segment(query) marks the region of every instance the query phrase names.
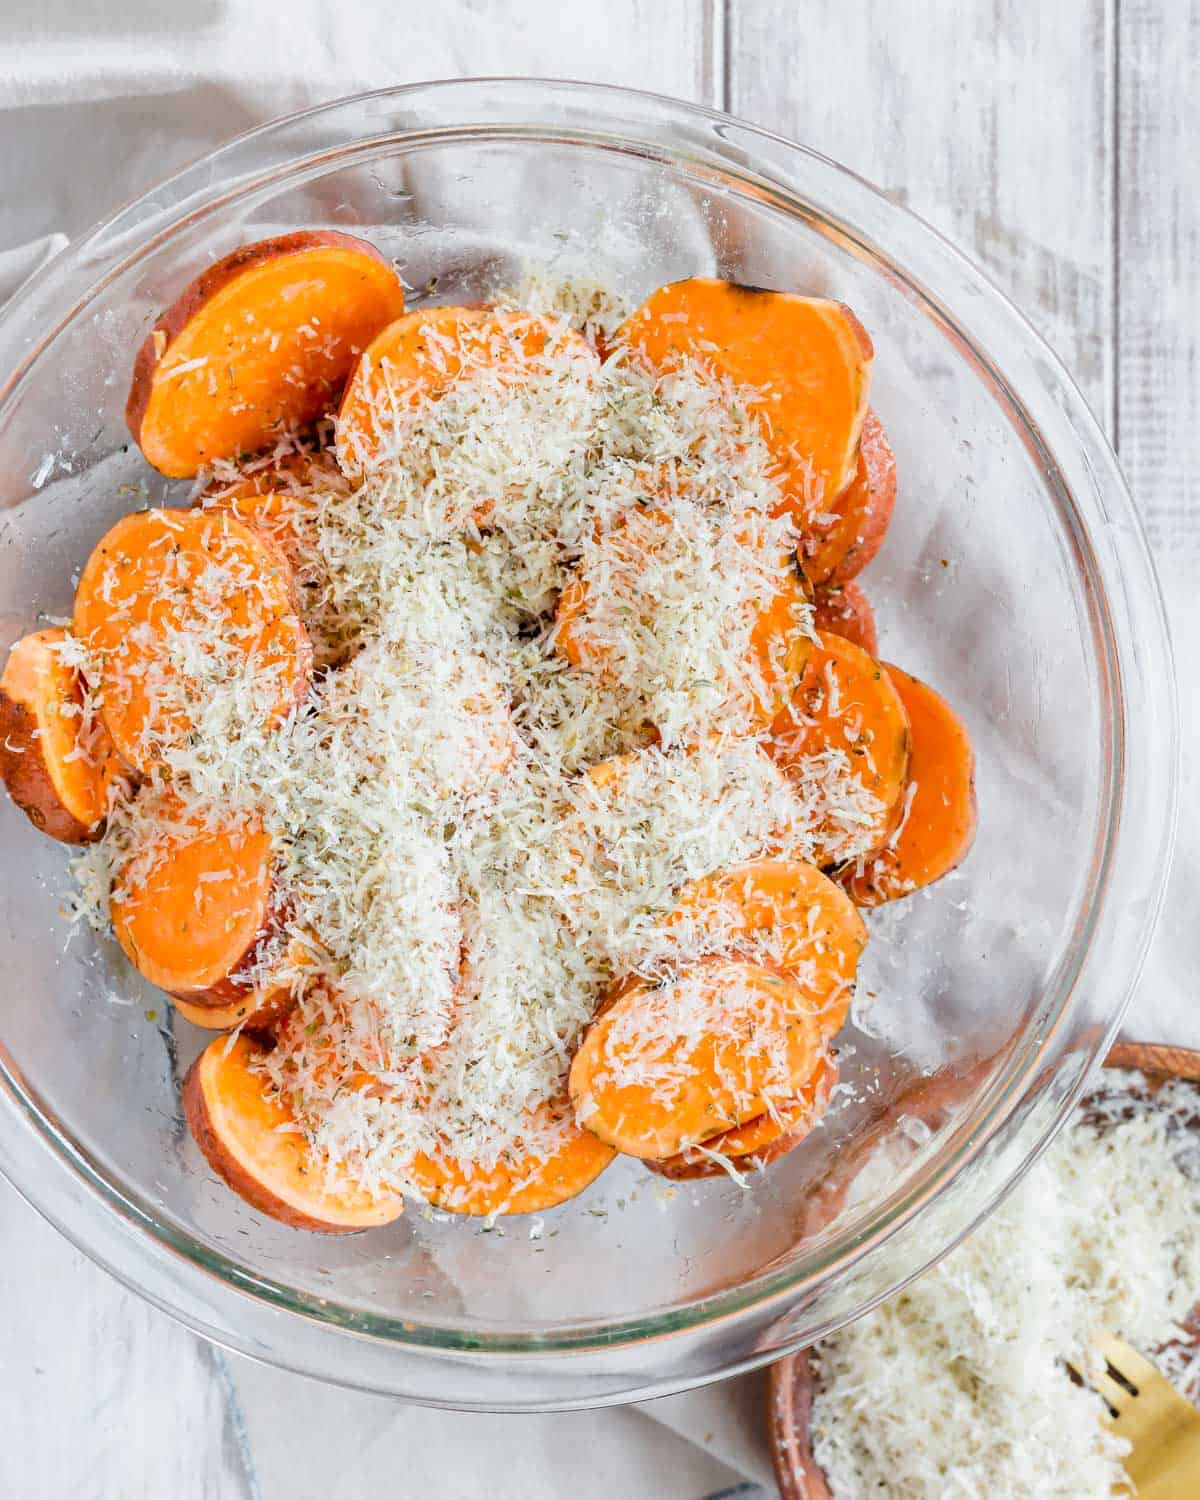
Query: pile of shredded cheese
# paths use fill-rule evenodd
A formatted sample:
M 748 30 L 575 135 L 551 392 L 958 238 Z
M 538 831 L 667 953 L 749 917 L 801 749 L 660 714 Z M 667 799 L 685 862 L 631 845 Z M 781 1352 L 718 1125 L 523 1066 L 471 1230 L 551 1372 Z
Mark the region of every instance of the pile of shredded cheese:
M 1101 1332 L 1115 1333 L 1153 1357 L 1183 1395 L 1200 1398 L 1200 1358 L 1175 1341 L 1200 1296 L 1200 1164 L 1189 1135 L 1196 1116 L 1196 1090 L 1186 1084 L 1170 1084 L 1149 1106 L 1138 1075 L 1109 1075 L 1093 1102 L 977 1233 L 899 1296 L 816 1347 L 817 1390 L 811 1425 L 814 1453 L 836 1497 L 886 1495 L 893 1500 L 943 1500 L 950 1495 L 992 1500 L 1099 1500 L 1128 1492 L 1119 1460 L 1128 1446 L 1103 1425 L 1106 1407 L 1092 1390 L 1073 1381 L 1067 1365 L 1086 1374 L 1097 1359 L 1092 1346 Z
M 796 545 L 765 444 L 741 393 L 697 364 L 659 375 L 612 351 L 603 362 L 578 330 L 609 336 L 624 308 L 600 288 L 553 289 L 537 279 L 510 301 L 552 321 L 544 353 L 524 361 L 519 381 L 501 358 L 470 363 L 436 400 L 393 403 L 385 442 L 351 482 L 323 455 L 300 476 L 279 542 L 297 556 L 300 606 L 320 666 L 307 699 L 281 729 L 258 730 L 244 700 L 256 690 L 215 653 L 205 679 L 212 697 L 184 742 L 158 746 L 163 777 L 189 814 L 230 829 L 258 816 L 273 836 L 279 933 L 246 977 L 293 983 L 300 1000 L 265 1068 L 314 1146 L 370 1189 L 413 1191 L 407 1169 L 415 1151 L 443 1148 L 464 1164 L 492 1165 L 515 1140 L 536 1153 L 529 1112 L 560 1095 L 581 1035 L 615 976 L 664 967 L 663 920 L 684 882 L 771 851 L 806 858 L 834 824 L 851 850 L 878 808 L 847 756 L 827 752 L 804 774 L 784 775 L 763 748 L 766 683 L 751 632 L 779 590 L 778 568 Z M 154 860 L 157 810 L 153 788 L 115 807 L 103 839 L 78 862 L 84 904 L 99 912 L 134 860 Z M 556 604 L 564 586 L 582 576 L 597 607 L 588 622 L 604 661 L 595 671 L 569 664 L 557 648 Z M 721 951 L 722 936 L 681 924 L 671 933 L 670 962 Z M 643 524 L 650 509 L 665 520 L 654 548 L 626 557 L 612 539 Z M 206 476 L 208 505 L 256 472 L 254 462 Z M 636 751 L 607 783 L 586 775 L 589 766 Z M 181 660 L 213 654 L 213 640 L 198 629 Z M 812 634 L 810 607 L 796 603 L 795 627 Z M 363 1071 L 387 1088 L 347 1087 Z

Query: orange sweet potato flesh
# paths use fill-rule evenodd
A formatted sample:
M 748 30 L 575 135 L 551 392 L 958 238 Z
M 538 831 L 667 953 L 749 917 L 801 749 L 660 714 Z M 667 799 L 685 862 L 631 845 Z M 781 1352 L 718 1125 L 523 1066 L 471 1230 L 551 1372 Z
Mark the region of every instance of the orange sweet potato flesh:
M 404 1200 L 396 1194 L 376 1197 L 352 1183 L 328 1187 L 324 1167 L 301 1134 L 288 1128 L 296 1123 L 293 1113 L 283 1101 L 267 1092 L 266 1081 L 252 1066 L 262 1054 L 261 1044 L 242 1034 L 231 1044 L 224 1038 L 214 1040 L 196 1060 L 185 1079 L 182 1094 L 183 1108 L 191 1133 L 213 1170 L 253 1208 L 292 1227 L 331 1233 L 346 1233 L 387 1224 L 400 1217 Z
M 120 755 L 138 770 L 149 772 L 166 748 L 184 741 L 206 709 L 203 685 L 191 683 L 180 660 L 182 641 L 189 636 L 206 646 L 215 636 L 239 660 L 239 673 L 251 682 L 255 705 L 266 729 L 278 724 L 308 692 L 313 649 L 294 605 L 292 571 L 276 546 L 230 515 L 199 510 L 150 510 L 125 516 L 97 544 L 84 568 L 76 594 L 73 622 L 75 635 L 91 649 L 99 664 L 103 719 Z
M 894 455 L 882 425 L 873 412 L 866 413 L 854 476 L 844 490 L 828 505 L 826 513 L 834 518 L 831 522 L 821 521 L 801 543 L 800 556 L 807 575 L 816 584 L 842 584 L 857 576 L 877 554 L 886 535 L 892 517 L 896 495 L 896 473 Z
M 769 1110 L 771 1100 L 792 1098 L 811 1074 L 820 1050 L 820 1036 L 800 988 L 776 972 L 759 965 L 709 958 L 682 967 L 676 977 L 658 986 L 646 979 L 629 986 L 589 1028 L 571 1066 L 568 1088 L 580 1124 L 619 1151 L 648 1160 L 660 1160 Z
M 496 367 L 519 380 L 522 363 L 541 354 L 556 334 L 549 325 L 534 315 L 478 306 L 467 307 L 439 306 L 405 314 L 383 330 L 362 355 L 346 387 L 337 416 L 336 455 L 345 473 L 356 476 L 369 466 L 386 444 L 390 432 L 389 407 L 410 407 L 441 396 L 461 375 L 478 366 Z
M 772 724 L 768 749 L 787 775 L 802 775 L 811 758 L 833 749 L 845 755 L 857 778 L 878 803 L 868 825 L 855 833 L 861 849 L 880 847 L 898 820 L 907 782 L 909 755 L 909 723 L 903 700 L 884 668 L 853 642 L 828 632 L 818 632 L 820 645 L 814 649 L 788 704 Z M 836 862 L 846 834 L 831 826 L 815 857 L 820 864 Z
M 974 756 L 968 730 L 948 703 L 928 685 L 891 664 L 884 667 L 904 704 L 911 724 L 911 753 L 908 789 L 902 819 L 886 846 L 874 856 L 852 863 L 837 876 L 859 906 L 874 906 L 906 895 L 948 874 L 965 858 L 974 839 L 977 819 L 974 780 Z
M 205 1030 L 226 1031 L 241 1027 L 251 1031 L 267 1033 L 275 1030 L 295 1008 L 299 997 L 296 989 L 291 983 L 268 979 L 251 987 L 229 986 L 236 991 L 233 998 L 223 1002 L 194 1003 L 172 995 L 173 1008 L 187 1021 Z M 314 962 L 312 945 L 293 938 L 289 943 L 287 957 L 293 967 L 302 968 Z
M 680 892 L 677 906 L 667 920 L 667 929 L 687 934 L 689 952 L 710 933 L 714 944 L 742 959 L 774 968 L 797 986 L 822 1038 L 831 1038 L 843 1025 L 851 999 L 858 962 L 867 942 L 867 930 L 860 914 L 843 890 L 814 866 L 798 860 L 762 859 L 710 874 L 688 884 Z
M 270 835 L 256 821 L 237 828 L 214 829 L 181 808 L 172 798 L 163 798 L 161 827 L 119 867 L 109 909 L 115 934 L 131 962 L 148 981 L 191 1005 L 224 1007 L 246 999 L 249 987 L 234 976 L 249 963 L 273 927 Z
M 878 653 L 878 639 L 873 611 L 864 592 L 856 582 L 850 581 L 839 585 L 826 585 L 816 589 L 814 597 L 814 625 L 820 631 L 825 631 L 850 641 L 874 658 Z
M 812 645 L 802 626 L 802 608 L 810 602 L 811 592 L 806 577 L 790 558 L 780 559 L 777 587 L 759 608 L 750 631 L 749 654 L 756 681 L 751 697 L 752 721 L 768 722 L 783 704 L 790 684 L 802 671 Z M 578 569 L 560 593 L 556 609 L 555 650 L 572 665 L 604 676 L 610 662 L 609 644 L 590 627 L 591 589 L 586 577 Z M 650 508 L 631 512 L 614 526 L 610 540 L 614 553 L 614 567 L 640 572 L 642 559 L 654 551 L 657 539 L 674 523 L 669 512 Z
M 413 1183 L 433 1205 L 452 1212 L 477 1216 L 500 1216 L 543 1211 L 568 1200 L 588 1187 L 613 1160 L 614 1149 L 575 1123 L 566 1100 L 542 1105 L 533 1113 L 538 1136 L 549 1134 L 537 1153 L 524 1148 L 519 1141 L 490 1168 L 464 1167 L 448 1152 L 430 1156 L 419 1152 L 409 1169 Z
M 205 511 L 227 514 L 253 531 L 259 539 L 268 541 L 288 565 L 292 587 L 290 598 L 298 608 L 297 579 L 311 562 L 306 534 L 314 520 L 313 502 L 304 496 L 283 491 L 247 490 L 216 502 L 206 502 Z
M 111 738 L 97 716 L 86 708 L 83 686 L 76 671 L 64 661 L 58 649 L 68 636 L 66 630 L 55 627 L 25 637 L 13 644 L 0 684 L 0 773 L 13 800 L 41 831 L 62 842 L 80 844 L 99 836 L 107 811 L 110 785 L 120 772 Z
M 870 339 L 854 314 L 839 302 L 694 277 L 659 288 L 622 326 L 616 338 L 646 358 L 655 369 L 671 369 L 689 356 L 744 387 L 757 388 L 761 394 L 749 400 L 777 466 L 785 506 L 805 537 L 815 534 L 815 520 L 853 478 L 868 397 L 873 351 Z
M 389 262 L 367 242 L 333 231 L 304 231 L 245 245 L 204 271 L 161 316 L 137 355 L 126 413 L 128 427 L 149 463 L 170 478 L 192 477 L 206 464 L 271 446 L 283 428 L 312 421 L 330 408 L 362 349 L 403 311 L 403 287 Z
M 702 1148 L 692 1147 L 666 1160 L 646 1163 L 658 1173 L 676 1181 L 726 1176 L 725 1168 L 707 1152 L 715 1152 L 730 1159 L 735 1167 L 759 1169 L 787 1154 L 804 1140 L 823 1116 L 838 1077 L 837 1066 L 830 1058 L 821 1058 L 797 1097 L 776 1106 L 774 1113 L 765 1113 L 742 1125 L 711 1138 Z

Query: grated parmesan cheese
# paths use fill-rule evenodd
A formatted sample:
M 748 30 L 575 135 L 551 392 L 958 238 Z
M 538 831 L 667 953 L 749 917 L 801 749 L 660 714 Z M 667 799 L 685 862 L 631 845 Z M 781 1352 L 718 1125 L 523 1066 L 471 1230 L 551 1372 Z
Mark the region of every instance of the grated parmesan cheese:
M 814 1452 L 836 1498 L 886 1494 L 893 1500 L 941 1500 L 950 1495 L 992 1500 L 1101 1500 L 1127 1492 L 1120 1460 L 1128 1445 L 1103 1426 L 1105 1407 L 1095 1392 L 1074 1382 L 1066 1368 L 1089 1369 L 1096 1335 L 1112 1331 L 1151 1356 L 1173 1343 L 1200 1295 L 1200 1162 L 1189 1128 L 1197 1116 L 1193 1086 L 1170 1084 L 1147 1107 L 1144 1084 L 1137 1075 L 1107 1074 L 1085 1111 L 974 1235 L 899 1296 L 814 1348 L 817 1388 L 811 1423 Z M 1200 1397 L 1200 1359 L 1177 1345 L 1159 1356 L 1160 1369 L 1193 1401 Z
M 534 1157 L 551 1146 L 529 1122 L 536 1105 L 560 1097 L 580 1038 L 614 977 L 724 950 L 726 934 L 680 922 L 665 942 L 662 923 L 684 882 L 771 852 L 808 856 L 832 821 L 850 842 L 878 809 L 844 754 L 814 756 L 808 774 L 785 777 L 766 753 L 750 706 L 766 696 L 749 635 L 775 584 L 763 558 L 784 558 L 796 544 L 747 395 L 694 364 L 660 377 L 611 349 L 603 363 L 577 330 L 608 337 L 627 309 L 603 287 L 557 286 L 534 275 L 507 301 L 551 323 L 544 350 L 520 364 L 479 354 L 434 401 L 380 397 L 379 446 L 353 484 L 319 459 L 288 469 L 299 444 L 286 433 L 273 453 L 202 477 L 206 505 L 267 470 L 295 503 L 270 522 L 286 551 L 300 558 L 298 604 L 321 666 L 307 699 L 281 728 L 263 729 L 271 662 L 244 669 L 218 638 L 231 595 L 253 583 L 216 567 L 200 580 L 163 681 L 150 685 L 170 709 L 181 682 L 203 684 L 203 713 L 189 701 L 191 734 L 155 745 L 158 768 L 140 794 L 115 805 L 103 839 L 80 858 L 80 909 L 93 914 L 155 856 L 167 786 L 181 818 L 234 829 L 254 815 L 273 837 L 276 931 L 243 977 L 293 985 L 299 1002 L 263 1067 L 313 1146 L 372 1190 L 414 1191 L 408 1171 L 414 1152 L 443 1149 L 464 1164 L 494 1165 L 517 1140 Z M 596 673 L 570 667 L 556 649 L 555 605 L 564 586 L 582 568 L 599 605 L 594 623 L 614 670 Z M 622 560 L 613 535 L 642 523 L 650 506 L 668 522 L 653 556 Z M 630 755 L 629 770 L 605 793 L 586 772 L 599 761 Z M 811 609 L 796 605 L 795 628 L 812 633 Z M 351 1086 L 365 1072 L 379 1087 Z

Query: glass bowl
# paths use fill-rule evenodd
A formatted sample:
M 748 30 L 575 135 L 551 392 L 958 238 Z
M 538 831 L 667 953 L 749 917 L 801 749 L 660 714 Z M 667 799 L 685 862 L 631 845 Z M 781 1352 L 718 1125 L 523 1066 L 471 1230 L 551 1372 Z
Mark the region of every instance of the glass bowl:
M 884 655 L 940 686 L 967 719 L 977 747 L 980 833 L 972 856 L 951 880 L 875 915 L 853 1020 L 843 1038 L 843 1089 L 822 1129 L 745 1191 L 728 1181 L 670 1184 L 625 1159 L 563 1210 L 486 1226 L 412 1210 L 393 1228 L 332 1240 L 264 1221 L 216 1181 L 186 1134 L 178 1082 L 204 1040 L 131 972 L 112 944 L 67 920 L 68 857 L 3 801 L 0 948 L 6 991 L 0 1035 L 0 1163 L 18 1189 L 92 1258 L 197 1331 L 243 1352 L 330 1380 L 425 1402 L 500 1410 L 564 1408 L 660 1395 L 775 1359 L 865 1310 L 950 1247 L 1017 1177 L 1061 1122 L 1115 1031 L 1138 974 L 1166 878 L 1173 822 L 1176 731 L 1169 640 L 1144 538 L 1115 460 L 1078 392 L 1046 346 L 982 276 L 924 224 L 830 161 L 716 112 L 617 89 L 550 82 L 483 80 L 418 85 L 362 95 L 283 120 L 231 143 L 130 205 L 45 267 L 0 315 L 0 645 L 69 610 L 75 577 L 92 544 L 119 515 L 145 502 L 181 503 L 185 490 L 150 471 L 128 441 L 122 414 L 133 356 L 150 322 L 202 265 L 243 241 L 314 224 L 359 231 L 396 259 L 416 302 L 474 300 L 536 265 L 605 277 L 634 296 L 695 273 L 840 297 L 854 307 L 876 343 L 873 401 L 895 445 L 901 491 L 891 536 L 864 581 L 879 611 Z

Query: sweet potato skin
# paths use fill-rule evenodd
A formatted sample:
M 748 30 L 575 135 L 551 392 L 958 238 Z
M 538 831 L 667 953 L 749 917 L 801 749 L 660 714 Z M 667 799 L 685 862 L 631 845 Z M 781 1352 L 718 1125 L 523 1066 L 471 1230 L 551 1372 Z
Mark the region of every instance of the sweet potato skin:
M 728 1140 L 719 1135 L 706 1143 L 708 1149 L 724 1152 L 738 1168 L 759 1170 L 784 1156 L 806 1139 L 823 1115 L 838 1077 L 837 1065 L 827 1058 L 820 1060 L 794 1111 L 784 1109 L 778 1122 L 764 1116 L 726 1133 Z M 669 1158 L 645 1163 L 656 1173 L 673 1180 L 695 1180 L 728 1176 L 723 1166 L 695 1147 Z M 747 1148 L 740 1147 L 735 1137 L 744 1137 L 750 1142 Z
M 126 424 L 137 445 L 143 446 L 143 430 L 155 385 L 155 376 L 178 336 L 213 298 L 244 272 L 268 261 L 326 247 L 364 254 L 390 271 L 389 262 L 371 243 L 334 230 L 306 230 L 242 245 L 200 274 L 160 316 L 135 356 L 126 411 Z M 192 477 L 207 459 L 236 456 L 236 452 L 213 452 L 194 462 L 175 463 L 149 460 L 170 478 Z M 403 291 L 397 279 L 395 305 L 384 322 L 400 314 L 403 308 Z M 320 413 L 297 410 L 296 420 L 308 420 Z M 356 357 L 348 353 L 343 379 Z
M 850 641 L 874 657 L 878 655 L 878 637 L 873 611 L 865 593 L 854 580 L 842 584 L 821 586 L 814 593 L 814 625 L 818 631 L 825 631 Z
M 403 1200 L 397 1197 L 367 1202 L 365 1194 L 356 1194 L 357 1202 L 332 1199 L 314 1182 L 311 1188 L 312 1206 L 328 1208 L 328 1216 L 306 1210 L 282 1196 L 266 1181 L 272 1164 L 264 1159 L 258 1176 L 239 1155 L 236 1142 L 226 1138 L 219 1113 L 222 1089 L 243 1087 L 261 1118 L 257 1128 L 266 1152 L 286 1152 L 295 1159 L 289 1164 L 302 1179 L 306 1150 L 295 1137 L 271 1139 L 278 1126 L 290 1123 L 290 1111 L 280 1102 L 257 1098 L 246 1085 L 248 1062 L 259 1045 L 243 1034 L 229 1047 L 222 1038 L 215 1041 L 195 1060 L 185 1079 L 182 1091 L 183 1113 L 195 1142 L 215 1173 L 245 1202 L 262 1213 L 294 1228 L 333 1234 L 349 1233 L 391 1222 L 402 1212 Z
M 974 753 L 967 728 L 944 698 L 925 683 L 892 664 L 882 664 L 905 705 L 911 723 L 910 805 L 887 846 L 872 857 L 849 863 L 836 877 L 858 906 L 869 907 L 899 899 L 943 877 L 957 867 L 970 851 L 977 826 Z
M 53 753 L 35 707 L 40 692 L 49 691 L 67 695 L 70 673 L 58 668 L 64 680 L 56 684 L 40 680 L 44 671 L 57 669 L 46 659 L 67 632 L 59 628 L 37 632 L 14 645 L 0 683 L 0 774 L 12 799 L 38 830 L 61 842 L 78 845 L 98 838 L 103 829 L 103 795 L 109 773 L 102 766 L 87 774 L 95 784 L 83 788 L 96 816 L 90 820 L 80 816 L 81 808 L 68 806 L 67 795 L 56 783 L 49 758 Z
M 38 729 L 36 718 L 27 706 L 10 697 L 0 688 L 0 774 L 14 803 L 20 808 L 39 831 L 58 841 L 70 844 L 83 844 L 99 836 L 100 828 L 87 826 L 74 816 L 60 801 L 45 763 L 38 751 L 37 742 Z
M 872 410 L 865 415 L 854 476 L 829 507 L 837 521 L 800 544 L 801 561 L 814 583 L 835 586 L 856 578 L 877 554 L 885 538 L 893 516 L 897 490 L 895 457 L 881 422 Z
M 175 1011 L 184 1019 L 202 1029 L 213 1031 L 229 1031 L 239 1027 L 252 1032 L 268 1033 L 288 1012 L 295 1003 L 295 997 L 289 989 L 274 988 L 263 991 L 241 990 L 240 995 L 223 1003 L 213 1000 L 185 1000 L 174 994 L 171 998 Z M 230 984 L 229 989 L 234 992 L 237 988 Z

